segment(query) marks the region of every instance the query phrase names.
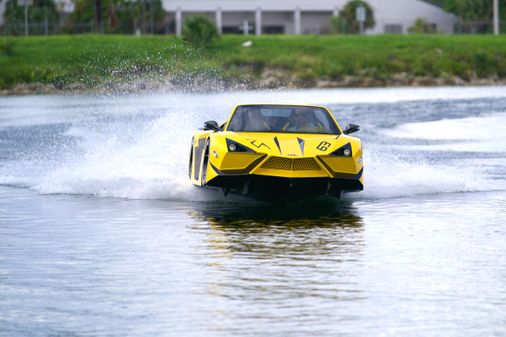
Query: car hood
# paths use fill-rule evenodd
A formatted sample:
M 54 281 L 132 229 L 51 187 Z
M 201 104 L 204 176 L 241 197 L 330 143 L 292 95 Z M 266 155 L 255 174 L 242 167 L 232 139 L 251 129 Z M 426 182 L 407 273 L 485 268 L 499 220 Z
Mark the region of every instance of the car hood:
M 289 157 L 311 157 L 317 155 L 323 155 L 328 154 L 337 149 L 341 146 L 347 143 L 346 136 L 342 135 L 312 134 L 278 133 L 264 133 L 242 132 L 231 132 L 227 138 L 238 141 L 259 153 L 266 153 L 270 155 Z

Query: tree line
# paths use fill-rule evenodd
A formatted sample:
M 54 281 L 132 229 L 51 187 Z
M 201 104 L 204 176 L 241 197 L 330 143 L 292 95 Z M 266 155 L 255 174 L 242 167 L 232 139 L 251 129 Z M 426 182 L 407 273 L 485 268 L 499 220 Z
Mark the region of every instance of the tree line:
M 462 22 L 475 21 L 490 21 L 493 16 L 493 0 L 430 0 L 429 2 L 436 4 L 448 12 L 455 14 Z M 500 10 L 502 19 L 506 19 L 506 2 L 502 0 L 500 2 Z
M 74 0 L 74 11 L 66 15 L 60 13 L 53 0 L 32 0 L 32 4 L 28 8 L 28 22 L 37 23 L 45 22 L 51 25 L 58 25 L 61 33 L 77 33 L 94 31 L 100 33 L 123 33 L 127 34 L 138 33 L 166 33 L 165 17 L 166 13 L 162 10 L 161 0 Z M 7 0 L 5 14 L 5 25 L 18 24 L 25 21 L 25 10 L 20 0 Z

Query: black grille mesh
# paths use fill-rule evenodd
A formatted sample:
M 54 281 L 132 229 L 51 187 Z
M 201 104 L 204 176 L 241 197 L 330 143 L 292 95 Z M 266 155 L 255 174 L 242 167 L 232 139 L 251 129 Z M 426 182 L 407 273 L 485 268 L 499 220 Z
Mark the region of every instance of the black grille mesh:
M 313 158 L 298 158 L 294 159 L 279 157 L 270 157 L 262 166 L 262 168 L 267 169 L 283 170 L 292 171 L 319 171 L 321 168 Z

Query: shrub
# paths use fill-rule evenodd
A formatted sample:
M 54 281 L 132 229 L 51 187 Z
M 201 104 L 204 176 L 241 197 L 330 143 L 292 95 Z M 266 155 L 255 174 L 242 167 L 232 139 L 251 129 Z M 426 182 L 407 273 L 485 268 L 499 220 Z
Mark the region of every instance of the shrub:
M 347 30 L 346 29 L 347 26 L 346 19 L 342 17 L 338 16 L 333 16 L 330 20 L 331 31 L 334 33 L 346 33 Z
M 417 18 L 413 25 L 412 26 L 408 28 L 409 33 L 436 33 L 436 27 L 433 25 L 427 22 L 425 18 Z
M 193 16 L 188 18 L 185 22 L 182 33 L 183 39 L 194 47 L 201 48 L 206 48 L 212 46 L 219 37 L 216 27 L 207 17 L 201 16 Z
M 339 13 L 339 16 L 344 24 L 345 33 L 351 33 L 356 34 L 360 32 L 360 23 L 356 19 L 356 8 L 360 6 L 364 7 L 366 11 L 366 20 L 364 23 L 364 27 L 365 29 L 374 27 L 375 25 L 374 13 L 370 5 L 366 2 L 362 0 L 350 0 Z
M 6 56 L 10 56 L 14 55 L 14 51 L 15 41 L 10 39 L 6 39 L 2 41 L 0 41 L 0 55 L 2 54 Z

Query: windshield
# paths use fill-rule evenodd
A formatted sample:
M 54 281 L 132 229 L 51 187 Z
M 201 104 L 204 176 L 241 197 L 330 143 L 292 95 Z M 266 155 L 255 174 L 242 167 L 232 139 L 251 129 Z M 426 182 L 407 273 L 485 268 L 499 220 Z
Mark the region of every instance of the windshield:
M 340 134 L 339 129 L 327 110 L 318 107 L 300 106 L 252 105 L 250 106 L 239 106 L 236 110 L 227 128 L 228 131 L 261 132 L 307 133 L 326 134 Z

